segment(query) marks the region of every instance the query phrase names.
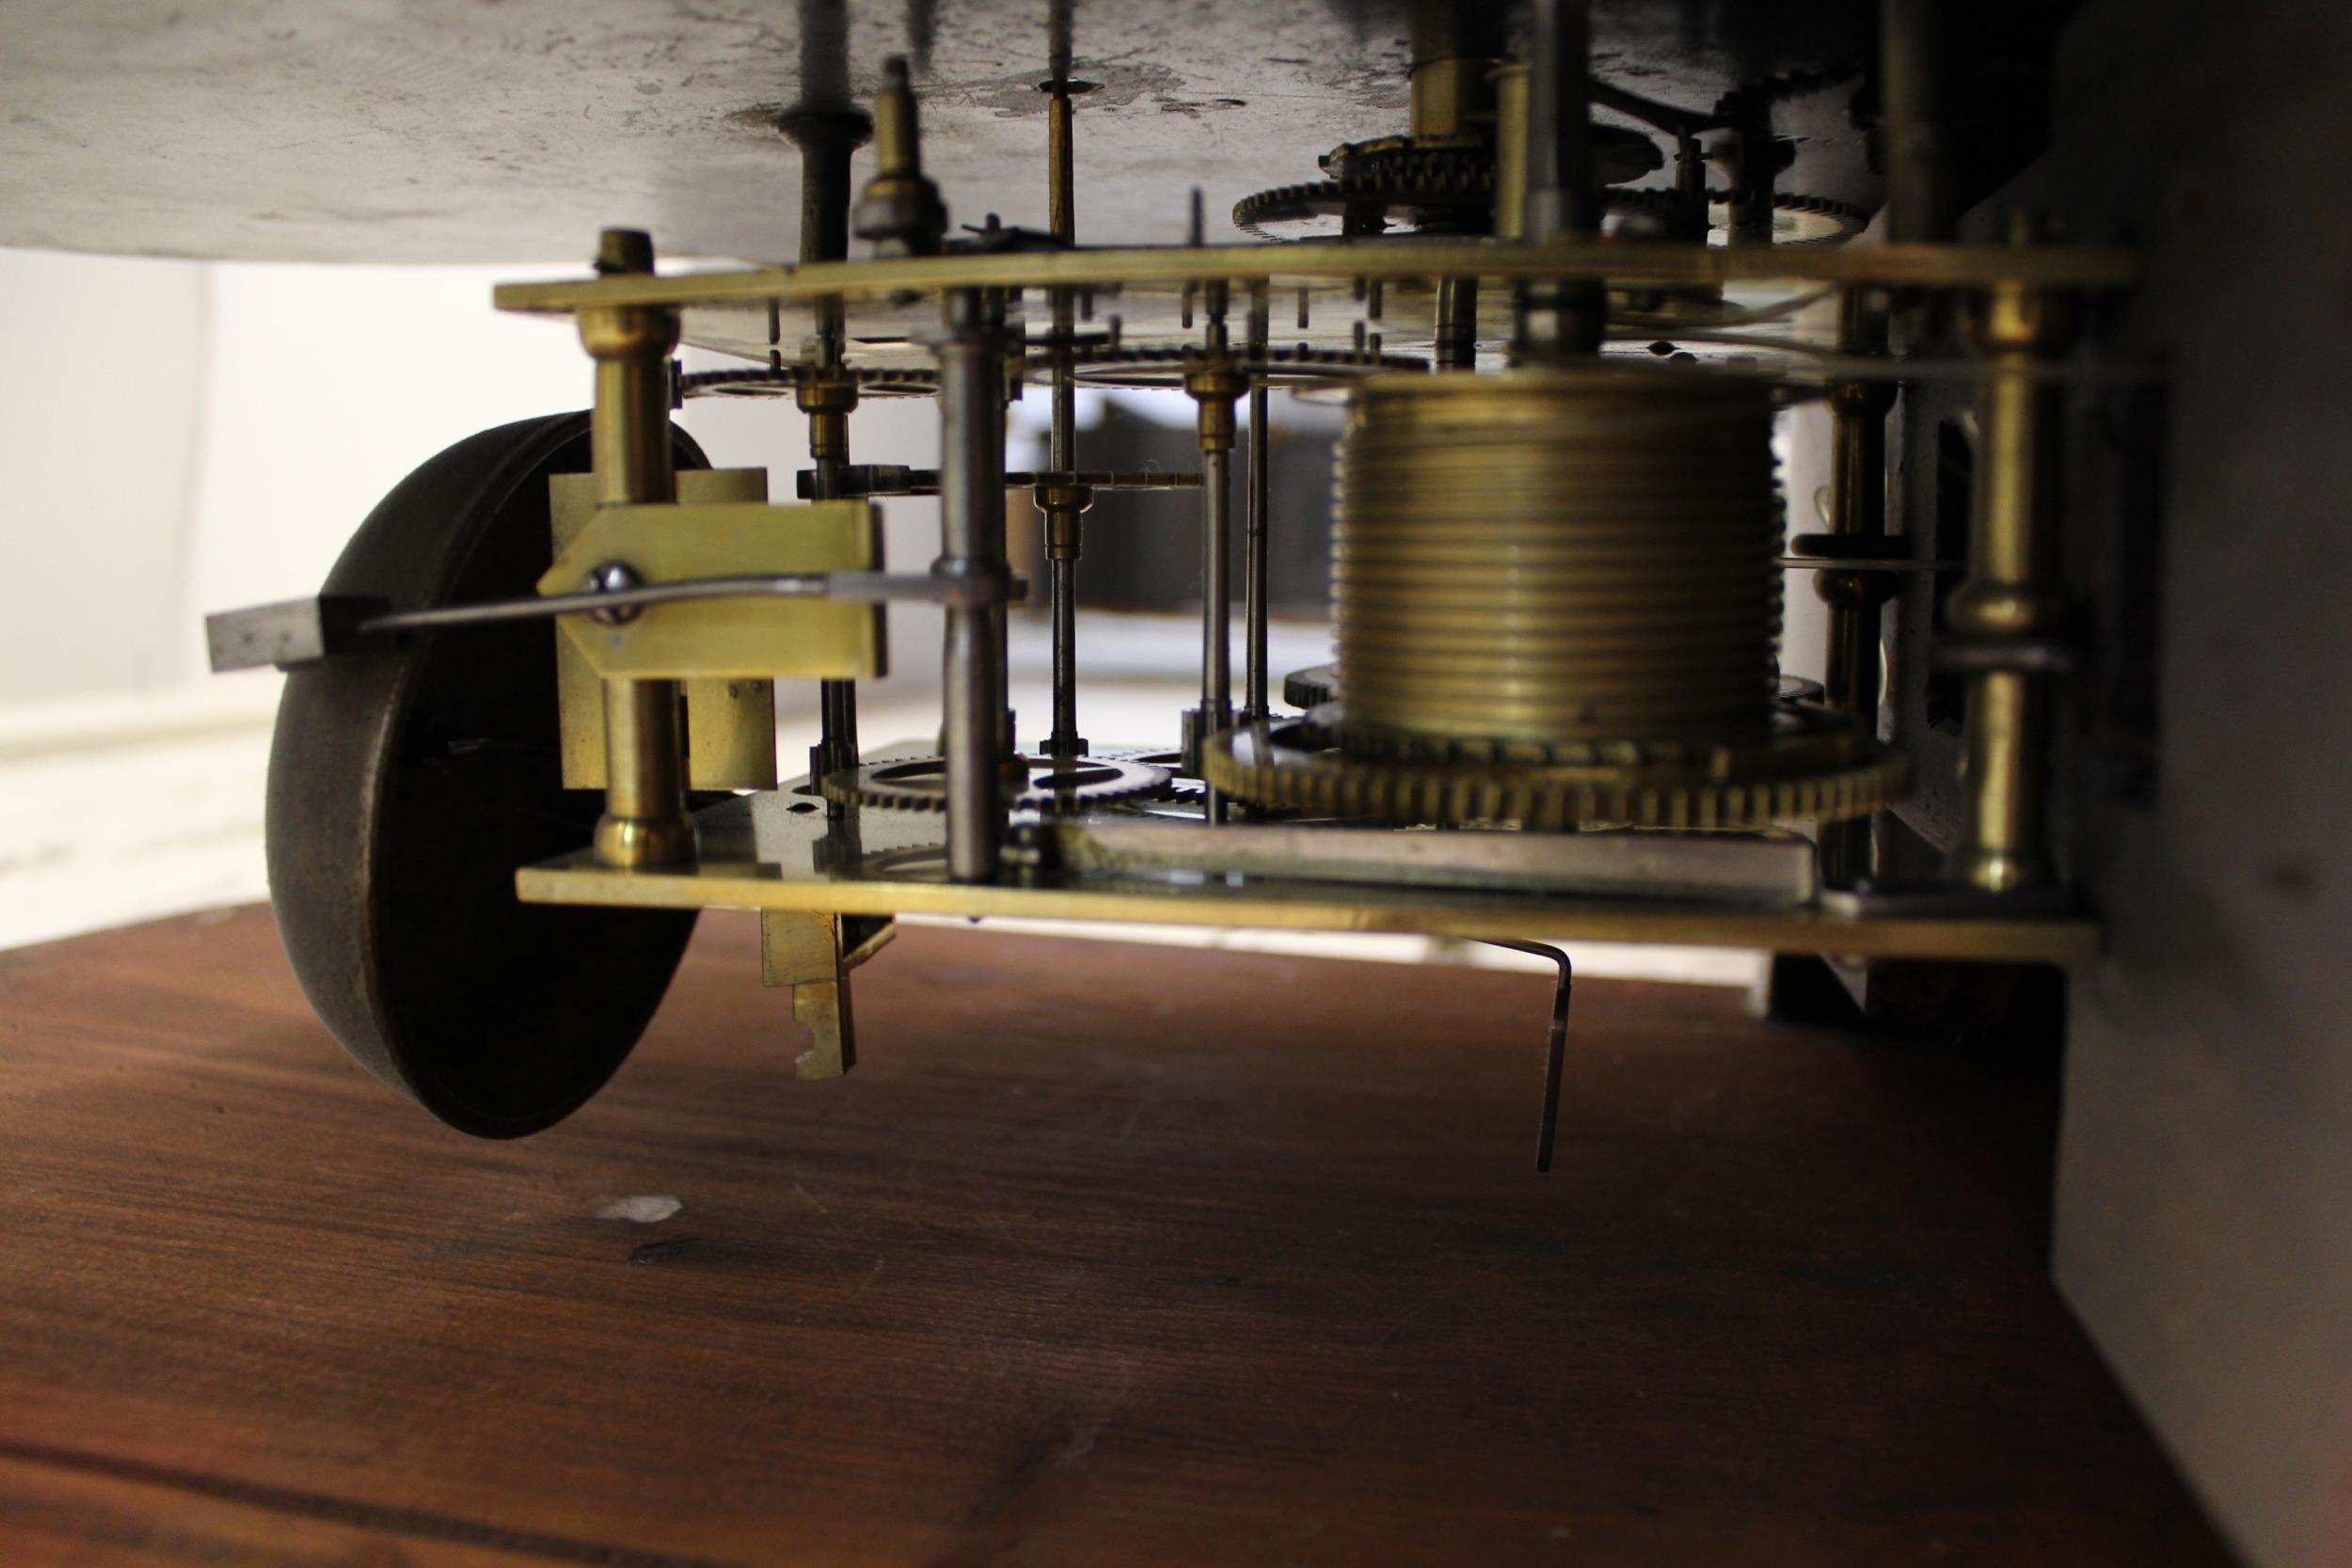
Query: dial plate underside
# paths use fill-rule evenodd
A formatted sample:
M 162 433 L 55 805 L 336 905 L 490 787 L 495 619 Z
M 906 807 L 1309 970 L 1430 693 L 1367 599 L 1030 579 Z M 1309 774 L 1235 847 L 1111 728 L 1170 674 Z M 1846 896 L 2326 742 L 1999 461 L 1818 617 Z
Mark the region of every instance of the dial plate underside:
M 925 160 L 957 222 L 1046 228 L 1045 99 L 1057 8 L 1034 0 L 951 0 L 947 4 L 646 7 L 632 0 L 410 0 L 399 6 L 315 5 L 281 0 L 110 0 L 103 5 L 14 8 L 0 26 L 0 245 L 257 260 L 525 263 L 586 253 L 602 226 L 647 227 L 667 255 L 780 261 L 798 255 L 800 159 L 772 128 L 778 110 L 870 102 L 887 55 L 909 55 L 922 102 Z M 1188 230 L 1188 190 L 1202 187 L 1211 243 L 1237 238 L 1225 214 L 1248 191 L 1316 178 L 1315 155 L 1341 143 L 1405 129 L 1412 8 L 1402 0 L 1255 0 L 1249 5 L 1168 7 L 1158 0 L 1076 0 L 1068 8 L 1071 74 L 1098 86 L 1077 102 L 1077 232 L 1085 244 L 1180 244 Z M 1651 97 L 1703 109 L 1739 85 L 1788 83 L 1858 66 L 1871 51 L 1871 5 L 1772 0 L 1723 8 L 1700 29 L 1673 0 L 1620 0 L 1596 7 L 1595 69 Z M 1851 79 L 1820 93 L 1820 113 L 1789 101 L 1777 133 L 1802 137 L 1783 186 L 1870 204 L 1877 195 L 1844 110 Z M 856 180 L 872 172 L 870 147 L 855 159 Z

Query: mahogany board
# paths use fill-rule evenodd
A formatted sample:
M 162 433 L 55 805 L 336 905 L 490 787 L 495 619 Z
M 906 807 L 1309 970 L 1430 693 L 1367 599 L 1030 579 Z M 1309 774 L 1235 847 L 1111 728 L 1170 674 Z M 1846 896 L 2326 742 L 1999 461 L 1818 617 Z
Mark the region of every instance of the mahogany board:
M 538 1139 L 485 1145 L 446 1132 L 349 1065 L 303 1006 L 264 910 L 135 927 L 0 958 L 0 1561 L 92 1563 L 1850 1563 L 2204 1564 L 2227 1558 L 2046 1282 L 2055 1063 L 1962 1056 L 1746 1018 L 1736 992 L 1605 981 L 1578 988 L 1556 1168 L 1531 1170 L 1549 982 L 1540 976 L 914 928 L 855 977 L 862 1066 L 838 1084 L 796 1085 L 787 1000 L 759 987 L 753 922 L 710 915 L 644 1044 L 599 1100 Z M 598 1216 L 629 1196 L 678 1200 L 658 1224 Z

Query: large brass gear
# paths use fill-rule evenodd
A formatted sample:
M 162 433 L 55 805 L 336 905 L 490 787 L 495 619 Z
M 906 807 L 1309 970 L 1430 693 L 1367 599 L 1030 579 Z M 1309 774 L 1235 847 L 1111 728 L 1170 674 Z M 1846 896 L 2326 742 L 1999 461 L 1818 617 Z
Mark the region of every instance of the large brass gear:
M 1283 679 L 1283 700 L 1292 706 L 1309 711 L 1340 700 L 1342 693 L 1341 673 L 1336 661 L 1290 672 Z M 1821 682 L 1784 673 L 1778 676 L 1777 698 L 1782 701 L 1819 702 L 1823 696 Z
M 1534 831 L 1563 831 L 1601 824 L 1705 831 L 1752 831 L 1791 820 L 1830 821 L 1860 816 L 1900 798 L 1910 784 L 1909 757 L 1864 736 L 1847 717 L 1809 705 L 1782 705 L 1772 737 L 1748 745 L 1677 746 L 1632 742 L 1595 744 L 1586 762 L 1516 762 L 1491 758 L 1449 760 L 1356 756 L 1335 750 L 1336 737 L 1316 717 L 1246 727 L 1214 736 L 1203 749 L 1203 772 L 1209 785 L 1239 800 L 1276 809 L 1404 824 L 1513 823 Z

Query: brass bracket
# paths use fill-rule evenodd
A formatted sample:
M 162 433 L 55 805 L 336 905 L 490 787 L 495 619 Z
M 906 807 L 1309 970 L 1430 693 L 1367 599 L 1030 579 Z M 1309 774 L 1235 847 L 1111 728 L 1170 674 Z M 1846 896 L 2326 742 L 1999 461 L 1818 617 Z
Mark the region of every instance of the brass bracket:
M 771 677 L 689 680 L 684 683 L 690 788 L 699 790 L 773 788 L 779 781 L 774 744 L 774 693 Z M 555 639 L 564 786 L 602 789 L 606 784 L 603 685 L 594 667 L 575 641 L 558 627 L 549 629 Z M 675 473 L 676 493 L 683 502 L 766 502 L 768 479 L 764 469 L 686 469 Z M 550 482 L 550 529 L 555 556 L 560 560 L 587 526 L 596 510 L 593 477 L 585 473 L 554 475 Z
M 840 598 L 738 597 L 660 604 L 618 624 L 576 615 L 564 618 L 563 632 L 600 677 L 757 680 L 784 676 L 833 679 L 866 678 L 884 673 L 886 641 L 882 606 Z M 880 514 L 866 501 L 829 501 L 791 505 L 720 501 L 601 506 L 567 545 L 537 585 L 542 595 L 574 594 L 590 585 L 591 570 L 618 562 L 649 586 L 700 578 L 872 571 L 881 563 Z
M 792 910 L 761 911 L 762 977 L 765 985 L 792 987 L 794 1019 L 811 1032 L 812 1043 L 795 1061 L 796 1079 L 814 1081 L 843 1076 L 855 1065 L 855 1040 L 849 972 L 873 957 L 896 936 L 895 918 Z

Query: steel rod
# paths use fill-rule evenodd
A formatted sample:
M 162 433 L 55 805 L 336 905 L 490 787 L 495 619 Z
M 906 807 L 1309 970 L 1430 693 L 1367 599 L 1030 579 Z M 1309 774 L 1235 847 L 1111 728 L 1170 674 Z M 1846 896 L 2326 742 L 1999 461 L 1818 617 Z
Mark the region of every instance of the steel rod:
M 1073 756 L 1085 750 L 1076 721 L 1077 673 L 1075 614 L 1081 520 L 1074 510 L 1063 515 L 1048 510 L 1041 513 L 1046 536 L 1051 617 L 1051 732 L 1043 749 L 1051 756 Z M 1076 468 L 1074 366 L 1068 347 L 1075 328 L 1074 300 L 1069 289 L 1057 289 L 1052 295 L 1054 333 L 1059 348 L 1054 356 L 1049 436 L 1049 467 L 1066 473 Z M 1048 123 L 1049 222 L 1056 241 L 1065 246 L 1074 244 L 1073 119 L 1068 85 L 1058 79 L 1046 86 L 1050 95 Z
M 856 683 L 851 679 L 819 681 L 820 739 L 812 753 L 812 772 L 820 778 L 843 768 L 854 768 L 862 758 L 858 736 Z M 840 499 L 845 458 L 827 456 L 814 463 L 814 498 L 822 500 Z
M 942 431 L 941 506 L 943 554 L 936 569 L 943 576 L 992 575 L 1003 571 L 998 533 L 991 526 L 991 502 L 1002 515 L 1001 388 L 984 302 L 978 291 L 958 290 L 946 296 L 947 334 L 938 347 Z M 996 728 L 1002 702 L 991 611 L 985 608 L 951 608 L 946 614 L 943 666 L 943 714 L 948 873 L 958 882 L 994 880 L 1003 823 L 999 806 Z
M 1528 112 L 1526 238 L 1541 243 L 1565 233 L 1590 232 L 1597 224 L 1597 200 L 1590 177 L 1589 74 L 1589 15 L 1587 0 L 1534 0 Z
M 1270 570 L 1269 503 L 1269 391 L 1263 377 L 1252 376 L 1249 383 L 1245 562 L 1245 720 L 1255 721 L 1268 717 L 1268 630 Z M 1253 356 L 1263 356 L 1269 331 L 1269 306 L 1265 290 L 1253 290 L 1248 325 L 1248 346 Z
M 1048 755 L 1073 755 L 1083 752 L 1076 721 L 1075 561 L 1064 559 L 1049 562 L 1053 679 L 1052 701 L 1052 732 L 1045 748 Z
M 1524 238 L 1537 245 L 1562 239 L 1589 239 L 1597 233 L 1601 210 L 1590 166 L 1590 0 L 1534 0 L 1525 138 Z M 1517 294 L 1514 352 L 1520 358 L 1597 352 L 1605 325 L 1605 297 L 1596 282 L 1536 282 L 1522 285 Z
M 1880 14 L 1888 236 L 1895 243 L 1941 243 L 1956 237 L 1956 219 L 1947 167 L 1946 85 L 1947 8 L 1937 0 L 1882 0 Z
M 1262 380 L 1253 380 L 1248 397 L 1248 502 L 1246 523 L 1245 593 L 1245 720 L 1256 721 L 1268 717 L 1268 643 L 1270 545 L 1268 528 L 1268 390 Z
M 985 605 L 1000 602 L 1003 596 L 959 580 L 853 571 L 822 573 L 725 576 L 678 579 L 632 587 L 479 602 L 383 613 L 360 621 L 356 629 L 364 634 L 454 628 L 583 613 L 612 615 L 668 603 L 743 597 L 821 598 L 858 603 L 922 602 Z
M 842 261 L 847 257 L 851 191 L 850 156 L 871 130 L 864 114 L 839 111 L 788 114 L 779 120 L 779 129 L 800 148 L 803 163 L 800 261 L 804 263 Z M 820 739 L 811 754 L 811 772 L 818 778 L 856 765 L 860 758 L 855 682 L 825 679 L 819 683 Z M 843 471 L 848 460 L 848 411 L 855 403 L 854 388 L 848 395 L 848 408 L 833 403 L 813 406 L 804 388 L 802 405 L 809 412 L 814 499 L 841 499 Z M 841 364 L 846 330 L 843 300 L 834 296 L 818 302 L 816 360 L 830 371 Z
M 1204 479 L 1203 581 L 1204 606 L 1201 698 L 1207 730 L 1222 729 L 1230 721 L 1232 711 L 1230 548 L 1231 539 L 1229 452 L 1221 450 L 1202 452 Z
M 1882 609 L 1895 590 L 1895 576 L 1850 568 L 1822 570 L 1815 578 L 1815 592 L 1828 607 L 1823 685 L 1827 703 L 1876 735 L 1880 706 Z M 1832 444 L 1830 532 L 1844 539 L 1876 539 L 1885 534 L 1886 420 L 1895 394 L 1890 384 L 1845 382 L 1831 388 Z M 1871 823 L 1865 819 L 1823 824 L 1819 835 L 1823 875 L 1836 885 L 1849 885 L 1870 871 Z M 1885 319 L 1859 291 L 1849 291 L 1841 304 L 1839 348 L 1846 355 L 1864 356 L 1884 347 Z
M 1475 368 L 1477 340 L 1478 281 L 1473 277 L 1448 277 L 1439 282 L 1436 333 L 1436 365 L 1438 370 L 1470 370 Z
M 1502 939 L 1479 938 L 1481 943 L 1533 955 L 1556 964 L 1558 974 L 1547 1042 L 1546 1073 L 1539 1120 L 1535 1169 L 1540 1173 L 1550 1170 L 1555 1144 L 1559 1106 L 1565 1069 L 1565 1050 L 1570 1012 L 1573 976 L 1572 961 L 1565 951 L 1546 943 Z
M 1167 470 L 1007 470 L 1004 476 L 1007 491 L 1042 486 L 1078 487 L 1093 490 L 1159 490 L 1200 487 L 1202 476 L 1197 471 Z M 890 466 L 857 465 L 847 467 L 841 477 L 846 499 L 883 496 L 930 496 L 938 494 L 939 470 Z M 816 499 L 814 485 L 808 485 L 803 499 Z

